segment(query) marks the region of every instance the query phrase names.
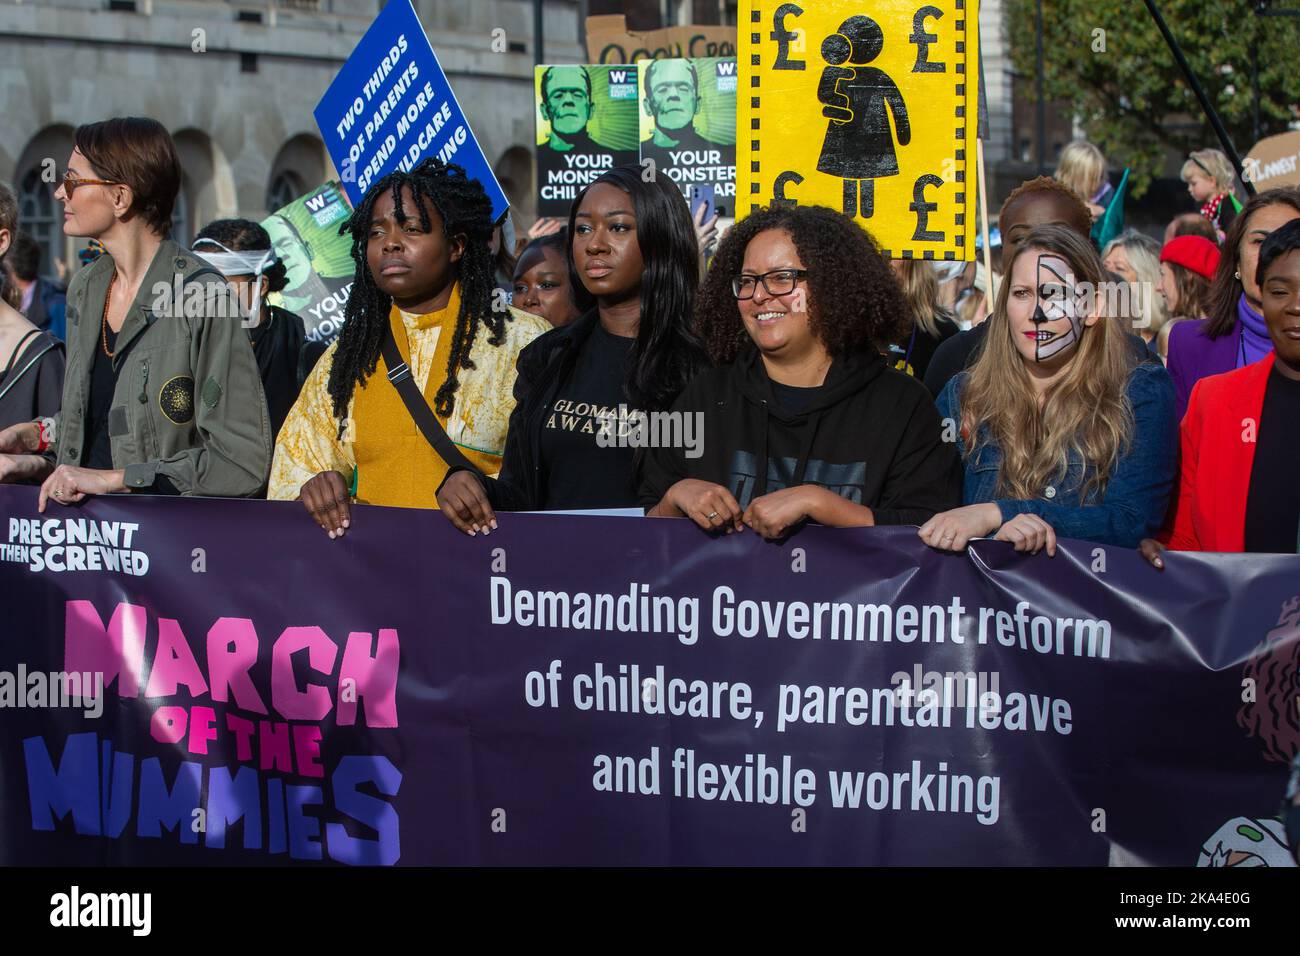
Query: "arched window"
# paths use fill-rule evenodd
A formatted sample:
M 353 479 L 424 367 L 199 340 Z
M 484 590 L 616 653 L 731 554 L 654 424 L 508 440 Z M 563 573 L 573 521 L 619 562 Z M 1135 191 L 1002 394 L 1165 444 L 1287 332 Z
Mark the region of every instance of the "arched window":
M 60 219 L 56 214 L 55 185 L 44 181 L 41 176 L 41 167 L 33 167 L 23 178 L 19 189 L 20 219 L 20 229 L 35 239 L 41 250 L 41 275 L 55 276 L 54 259 L 62 255 L 63 240 Z
M 266 195 L 266 208 L 268 213 L 273 213 L 289 204 L 307 191 L 296 175 L 290 171 L 284 170 L 275 175 L 271 182 Z

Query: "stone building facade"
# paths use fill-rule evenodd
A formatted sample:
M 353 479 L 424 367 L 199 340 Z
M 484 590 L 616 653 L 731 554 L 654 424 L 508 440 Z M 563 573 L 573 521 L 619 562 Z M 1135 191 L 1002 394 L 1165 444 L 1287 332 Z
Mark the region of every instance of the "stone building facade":
M 161 121 L 173 134 L 184 166 L 184 183 L 175 216 L 176 238 L 187 243 L 199 227 L 217 217 L 240 216 L 257 219 L 335 174 L 311 112 L 384 0 L 0 0 L 0 178 L 19 193 L 24 228 L 42 242 L 47 273 L 56 255 L 68 262 L 80 242 L 63 237 L 61 207 L 52 194 L 71 154 L 73 129 L 80 124 L 118 115 L 146 115 Z M 415 0 L 421 20 L 479 140 L 514 205 L 519 226 L 533 219 L 533 0 Z M 544 0 L 543 54 L 552 61 L 581 62 L 578 0 Z M 506 51 L 493 52 L 494 29 L 504 30 Z
M 43 271 L 51 272 L 54 256 L 70 261 L 81 241 L 62 236 L 61 206 L 52 195 L 72 149 L 72 134 L 76 125 L 118 115 L 149 115 L 172 131 L 184 165 L 184 183 L 175 216 L 175 236 L 187 243 L 198 228 L 214 218 L 237 216 L 258 219 L 335 174 L 312 116 L 314 106 L 385 0 L 0 0 L 0 178 L 19 193 L 24 227 L 45 249 Z M 534 221 L 534 0 L 413 0 L 428 35 L 486 154 L 512 203 L 518 228 Z M 583 62 L 582 19 L 588 14 L 624 11 L 637 27 L 652 28 L 666 22 L 735 23 L 737 0 L 543 0 L 543 55 L 547 62 Z M 990 120 L 985 156 L 992 170 L 1013 157 L 1010 69 L 1002 39 L 1001 0 L 983 0 L 980 13 Z

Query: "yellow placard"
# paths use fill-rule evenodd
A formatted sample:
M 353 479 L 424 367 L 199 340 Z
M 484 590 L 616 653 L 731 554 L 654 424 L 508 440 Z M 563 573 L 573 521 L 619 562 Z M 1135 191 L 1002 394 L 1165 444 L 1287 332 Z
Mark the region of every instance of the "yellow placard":
M 737 131 L 737 216 L 780 202 L 831 207 L 857 218 L 889 258 L 973 259 L 976 221 L 976 130 L 978 67 L 978 0 L 876 0 L 868 5 L 861 0 L 742 0 L 739 40 L 740 83 Z

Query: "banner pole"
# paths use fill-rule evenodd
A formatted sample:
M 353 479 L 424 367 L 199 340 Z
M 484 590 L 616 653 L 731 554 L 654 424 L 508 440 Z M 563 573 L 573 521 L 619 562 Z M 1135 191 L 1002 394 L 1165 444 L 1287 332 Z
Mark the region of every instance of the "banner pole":
M 980 210 L 980 221 L 983 245 L 983 256 L 986 269 L 986 287 L 984 295 L 984 303 L 986 319 L 991 311 L 993 278 L 988 217 L 988 208 L 986 182 L 986 171 L 984 155 L 984 144 L 982 139 L 976 139 L 976 145 L 978 176 L 978 194 Z
M 1201 107 L 1208 117 L 1217 137 L 1234 166 L 1236 172 L 1248 194 L 1254 196 L 1256 191 L 1252 182 L 1248 181 L 1244 175 L 1242 161 L 1218 115 L 1186 59 L 1178 43 L 1169 29 L 1154 0 L 1143 0 L 1198 100 Z

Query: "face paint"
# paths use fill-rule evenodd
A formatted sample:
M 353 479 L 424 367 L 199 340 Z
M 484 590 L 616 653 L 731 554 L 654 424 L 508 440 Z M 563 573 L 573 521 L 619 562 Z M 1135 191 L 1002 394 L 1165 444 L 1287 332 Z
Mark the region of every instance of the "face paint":
M 1038 300 L 1032 320 L 1038 327 L 1038 338 L 1035 345 L 1035 359 L 1039 362 L 1047 360 L 1069 348 L 1081 338 L 1083 327 L 1083 313 L 1075 279 L 1067 262 L 1057 254 L 1039 254 L 1037 266 L 1037 286 Z M 1069 320 L 1069 327 L 1062 331 L 1045 328 L 1043 324 L 1057 322 L 1063 319 Z

